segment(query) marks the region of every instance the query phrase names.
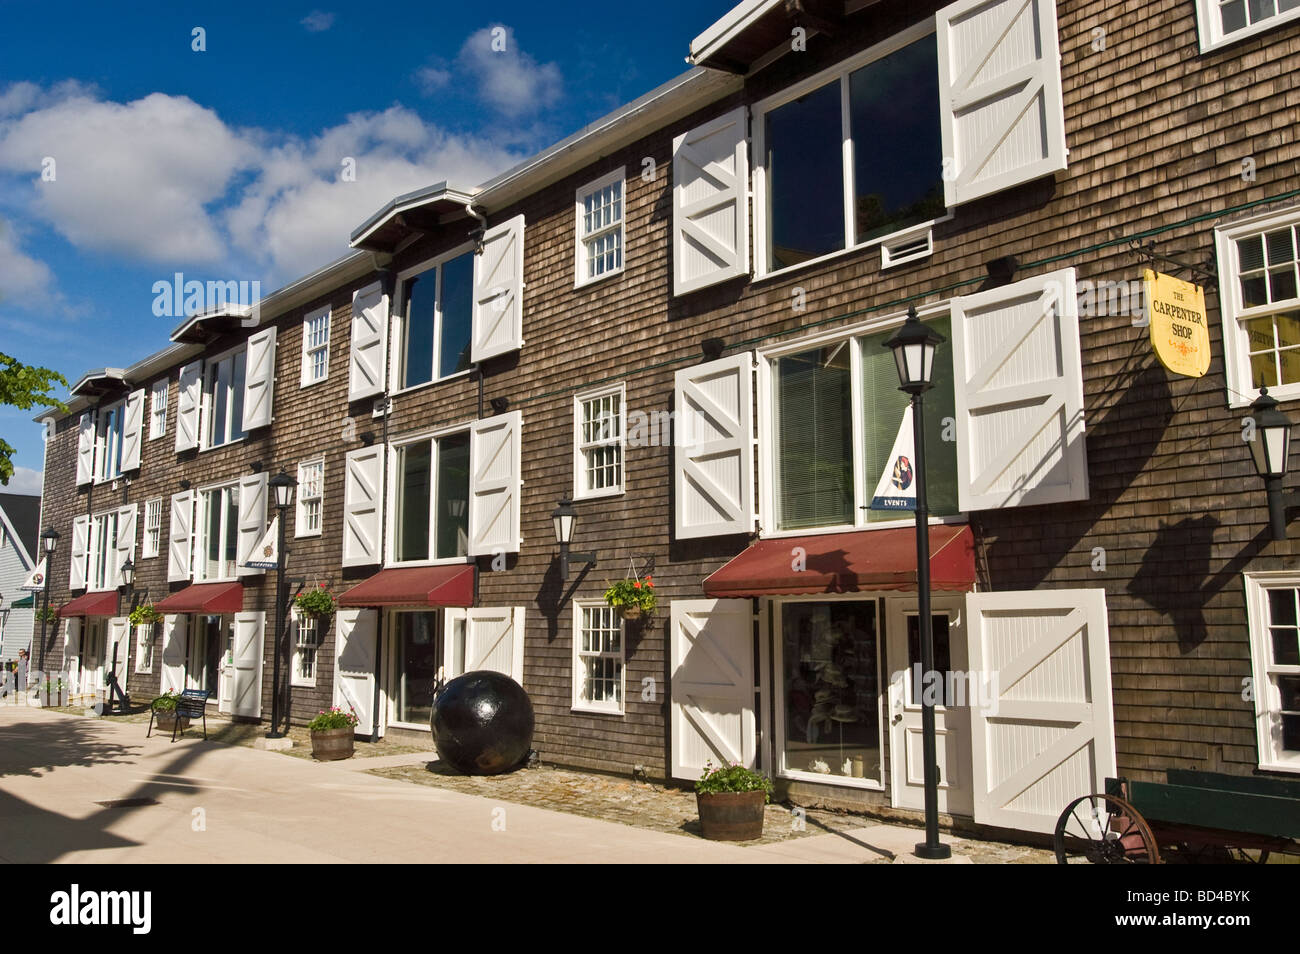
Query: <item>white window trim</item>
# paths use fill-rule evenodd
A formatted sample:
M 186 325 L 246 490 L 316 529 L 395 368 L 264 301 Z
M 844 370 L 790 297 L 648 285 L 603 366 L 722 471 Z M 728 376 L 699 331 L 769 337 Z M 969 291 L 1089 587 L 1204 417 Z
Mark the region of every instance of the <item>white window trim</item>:
M 323 532 L 325 491 L 325 460 L 323 456 L 300 462 L 297 471 L 297 480 L 300 493 L 295 494 L 295 519 L 294 538 L 321 536 Z M 317 464 L 320 464 L 320 492 L 319 499 L 321 511 L 318 527 L 314 530 L 305 529 L 304 502 L 301 489 L 304 484 L 304 468 Z
M 156 497 L 145 501 L 143 511 L 141 552 L 141 559 L 152 558 L 157 558 L 161 552 L 163 514 L 165 509 L 164 498 Z M 151 551 L 149 544 L 149 509 L 151 504 L 157 504 L 159 520 L 158 531 L 158 546 Z
M 1222 31 L 1222 20 L 1219 14 L 1219 0 L 1198 0 L 1196 4 L 1200 52 L 1204 53 L 1224 47 L 1244 39 L 1261 34 L 1300 17 L 1300 8 L 1282 13 L 1278 13 L 1258 23 L 1226 35 Z
M 757 364 L 758 505 L 759 537 L 775 539 L 859 530 L 871 531 L 916 525 L 911 515 L 897 520 L 866 521 L 865 506 L 874 490 L 874 478 L 865 474 L 865 424 L 861 400 L 852 401 L 854 497 L 854 522 L 823 527 L 779 529 L 776 490 L 778 482 L 776 446 L 777 442 L 773 364 L 778 357 L 844 341 L 851 342 L 851 378 L 856 395 L 861 379 L 861 350 L 853 340 L 899 327 L 907 317 L 906 312 L 897 312 L 831 331 L 822 332 L 756 350 Z M 917 307 L 918 317 L 923 321 L 951 314 L 951 301 L 945 300 Z M 969 523 L 969 514 L 963 511 L 954 514 L 929 516 L 928 525 Z
M 1300 225 L 1300 206 L 1245 219 L 1217 228 L 1215 238 L 1220 288 L 1220 306 L 1228 405 L 1234 408 L 1248 407 L 1259 393 L 1250 376 L 1249 347 L 1246 333 L 1241 324 L 1243 320 L 1287 310 L 1286 306 L 1270 305 L 1246 309 L 1242 303 L 1240 283 L 1237 276 L 1237 258 L 1236 241 L 1242 238 L 1283 227 Z M 1300 399 L 1300 383 L 1270 388 L 1270 395 L 1281 401 Z M 1299 302 L 1290 310 L 1300 310 Z
M 150 394 L 149 441 L 165 436 L 167 429 L 167 418 L 170 412 L 169 379 L 165 378 L 151 385 Z M 161 427 L 157 427 L 158 397 L 160 393 L 163 397 L 162 418 Z
M 317 684 L 317 674 L 319 670 L 322 644 L 319 619 L 311 620 L 315 633 L 315 656 L 313 664 L 313 674 L 309 679 L 300 675 L 300 667 L 301 649 L 299 638 L 305 621 L 295 606 L 291 611 L 292 633 L 293 637 L 292 646 L 292 656 L 290 672 L 290 683 L 292 687 L 301 688 L 315 688 Z
M 132 627 L 135 638 L 135 647 L 134 672 L 141 674 L 152 674 L 153 670 L 154 644 L 157 634 L 154 630 L 158 623 L 147 623 Z M 143 649 L 147 644 L 149 648 L 149 665 L 142 667 L 140 663 Z M 142 639 L 142 635 L 145 631 L 149 632 L 147 642 Z
M 98 553 L 97 548 L 99 535 L 98 528 L 101 521 L 114 518 L 113 532 L 107 542 L 110 553 L 116 552 L 116 544 L 118 508 L 112 508 L 91 514 L 88 530 L 86 550 L 85 593 L 112 592 L 116 590 L 114 568 L 111 563 L 106 563 L 106 578 L 99 587 L 94 586 L 94 576 Z
M 626 704 L 626 626 L 616 609 L 614 614 L 619 623 L 620 631 L 619 644 L 620 648 L 619 659 L 620 689 L 619 697 L 622 702 L 618 704 L 590 702 L 581 698 L 581 685 L 583 673 L 580 650 L 582 631 L 583 608 L 606 607 L 604 600 L 574 600 L 572 614 L 572 646 L 571 711 L 594 714 L 624 716 Z
M 211 444 L 208 433 L 210 416 L 212 412 L 210 395 L 206 387 L 207 377 L 210 366 L 218 364 L 242 351 L 245 355 L 245 382 L 247 378 L 247 341 L 224 352 L 204 359 L 199 374 L 199 407 L 198 424 L 199 452 L 234 446 L 246 440 L 247 434 L 220 444 Z M 240 425 L 242 430 L 242 419 Z
M 626 425 L 627 417 L 625 384 L 621 382 L 615 385 L 581 393 L 575 396 L 573 408 L 574 417 L 573 448 L 574 473 L 573 477 L 574 501 L 624 495 L 626 488 L 627 464 L 627 448 Z M 619 399 L 619 433 L 617 444 L 620 448 L 620 480 L 616 486 L 594 490 L 586 489 L 586 463 L 582 444 L 583 402 L 609 395 L 617 395 Z
M 910 224 L 894 232 L 856 244 L 853 171 L 854 167 L 847 88 L 849 73 L 891 54 L 937 31 L 934 19 L 928 18 L 808 78 L 758 102 L 751 107 L 753 148 L 751 156 L 755 282 L 771 276 L 785 275 L 853 253 L 886 244 L 952 219 L 955 213 L 950 207 L 945 215 L 923 222 Z M 769 259 L 766 166 L 761 157 L 765 155 L 765 119 L 767 113 L 835 80 L 839 81 L 841 101 L 842 184 L 845 207 L 845 248 L 794 265 L 776 269 L 772 268 Z
M 1264 770 L 1300 773 L 1300 753 L 1287 755 L 1274 750 L 1271 742 L 1273 715 L 1280 707 L 1280 696 L 1273 687 L 1265 660 L 1271 658 L 1268 628 L 1268 609 L 1265 591 L 1271 588 L 1300 588 L 1300 573 L 1285 571 L 1263 571 L 1243 574 L 1245 585 L 1255 706 L 1255 723 L 1259 768 Z M 1300 666 L 1273 666 L 1273 672 L 1300 675 Z
M 470 556 L 408 561 L 398 561 L 394 559 L 396 536 L 398 482 L 399 475 L 397 450 L 404 447 L 432 441 L 459 433 L 470 433 L 470 423 L 462 423 L 448 426 L 390 440 L 387 449 L 387 489 L 385 512 L 383 567 L 417 567 L 466 564 L 475 560 Z M 431 465 L 430 490 L 432 499 L 436 502 L 437 492 L 437 453 L 436 448 Z M 432 548 L 436 529 L 436 506 L 430 506 L 430 545 Z M 467 500 L 467 506 L 472 506 L 472 500 Z
M 95 408 L 95 429 L 93 475 L 92 484 L 110 483 L 119 480 L 125 472 L 120 470 L 115 475 L 103 475 L 102 470 L 107 465 L 105 424 L 109 414 L 116 412 L 121 430 L 118 445 L 119 458 L 126 436 L 124 416 L 127 400 L 123 399 Z
M 237 582 L 239 578 L 237 565 L 230 576 L 220 576 L 208 577 L 199 571 L 206 571 L 208 525 L 205 498 L 208 493 L 226 489 L 239 490 L 239 480 L 214 483 L 194 490 L 193 512 L 191 530 L 191 580 L 195 583 Z M 236 518 L 234 527 L 227 527 L 227 534 L 233 533 L 238 541 L 238 519 Z
M 627 195 L 626 166 L 621 166 L 609 173 L 588 183 L 575 191 L 575 288 L 592 285 L 619 274 L 625 270 L 627 259 Z M 589 235 L 583 235 L 584 198 L 588 195 L 617 182 L 622 182 L 621 206 L 622 213 L 617 223 L 597 230 Z M 587 267 L 588 263 L 586 241 L 615 230 L 620 232 L 620 265 L 595 277 L 587 277 Z
M 333 324 L 332 308 L 327 305 L 305 314 L 302 323 L 302 336 L 300 390 L 326 381 L 329 376 L 330 349 L 332 344 Z M 326 320 L 326 333 L 324 345 L 314 349 L 309 347 L 310 323 L 323 316 Z M 321 350 L 325 352 L 324 373 L 317 378 L 311 376 L 311 352 Z
M 473 373 L 473 367 L 442 377 L 437 376 L 441 359 L 442 331 L 442 265 L 473 250 L 476 246 L 470 241 L 438 256 L 423 261 L 399 272 L 395 283 L 394 306 L 390 310 L 389 344 L 390 350 L 391 387 L 388 393 L 390 397 L 406 394 L 436 384 L 456 379 Z M 398 382 L 404 377 L 402 332 L 408 308 L 405 294 L 407 281 L 411 278 L 422 274 L 432 269 L 436 269 L 434 349 L 432 364 L 433 377 L 428 381 L 404 387 L 398 386 Z

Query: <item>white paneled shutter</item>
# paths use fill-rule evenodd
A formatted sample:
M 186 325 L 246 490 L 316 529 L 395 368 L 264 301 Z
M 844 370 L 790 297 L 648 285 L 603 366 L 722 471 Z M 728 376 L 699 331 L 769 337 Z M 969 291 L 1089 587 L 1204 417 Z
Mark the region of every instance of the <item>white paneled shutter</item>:
M 188 580 L 191 576 L 191 563 L 193 527 L 193 514 L 196 495 L 190 490 L 172 496 L 171 503 L 168 545 L 168 581 Z
M 1106 603 L 1104 590 L 1099 588 L 996 592 L 967 595 L 969 660 L 972 671 L 988 674 L 996 696 L 985 705 L 970 707 L 975 819 L 977 823 L 1038 832 L 1051 832 L 1064 805 L 1080 795 L 1104 791 L 1104 778 L 1116 775 Z
M 73 590 L 85 588 L 87 583 L 89 538 L 91 518 L 83 514 L 75 517 L 72 524 L 72 539 L 70 563 L 70 577 L 69 588 Z
M 268 473 L 260 473 L 241 476 L 239 483 L 237 550 L 236 576 L 245 576 L 265 573 L 264 569 L 247 567 L 243 564 L 257 556 L 254 552 L 267 529 Z
M 960 510 L 967 511 L 1082 500 L 1088 497 L 1082 376 L 1075 275 L 1071 268 L 970 296 L 955 298 L 951 305 Z
M 716 600 L 673 600 L 670 612 L 670 737 L 672 777 L 683 779 L 699 779 L 709 761 L 716 767 L 737 762 L 754 769 L 756 756 L 755 682 L 753 613 L 749 599 Z
M 78 657 L 81 651 L 81 633 L 83 620 L 79 617 L 73 617 L 65 620 L 64 633 L 64 645 L 63 666 L 69 673 L 69 683 L 72 687 L 77 685 Z M 29 687 L 32 683 L 29 677 Z
M 481 252 L 474 257 L 473 304 L 471 358 L 476 362 L 521 348 L 523 341 L 522 329 L 524 241 L 524 216 L 518 215 L 487 230 L 484 235 Z
M 176 452 L 196 448 L 199 443 L 200 410 L 202 379 L 202 362 L 193 362 L 180 368 L 176 417 Z
M 265 612 L 238 612 L 234 615 L 232 665 L 227 676 L 232 682 L 230 697 L 230 710 L 232 715 L 250 718 L 260 718 L 262 699 L 261 685 L 263 664 Z
M 518 552 L 520 545 L 521 432 L 523 419 L 518 411 L 474 422 L 471 429 L 471 469 L 469 529 L 470 538 L 468 552 L 472 556 L 502 552 Z
M 676 433 L 674 443 L 674 471 L 676 504 L 675 529 L 677 539 L 750 532 L 754 524 L 752 411 L 752 373 L 750 353 L 743 353 L 678 371 L 675 376 Z
M 386 360 L 389 317 L 389 302 L 381 282 L 375 282 L 353 293 L 350 326 L 349 383 L 348 401 L 354 401 L 383 393 L 386 386 Z
M 141 466 L 141 452 L 144 434 L 145 389 L 137 389 L 128 396 L 125 404 L 123 428 L 121 470 L 125 472 L 137 469 Z
M 1065 169 L 1067 154 L 1055 0 L 961 0 L 936 13 L 946 203 L 950 208 Z
M 108 633 L 105 652 L 103 670 L 105 674 L 105 685 L 107 685 L 107 675 L 111 673 L 115 674 L 118 685 L 125 694 L 127 690 L 127 679 L 130 666 L 129 662 L 130 646 L 130 625 L 127 617 L 115 617 L 108 620 Z
M 275 373 L 276 329 L 272 326 L 254 334 L 248 339 L 245 370 L 245 381 L 242 425 L 245 432 L 271 424 Z
M 166 615 L 163 622 L 163 641 L 161 659 L 160 692 L 174 691 L 179 692 L 184 688 L 184 675 L 187 652 L 187 637 L 188 615 Z
M 80 415 L 78 427 L 77 484 L 81 485 L 89 483 L 93 480 L 96 438 L 95 415 L 93 411 L 87 411 Z
M 382 447 L 370 446 L 349 452 L 345 458 L 344 516 L 342 566 L 372 565 L 382 561 L 382 533 L 380 499 L 382 488 Z
M 138 506 L 133 505 L 119 508 L 117 515 L 116 537 L 114 544 L 113 565 L 108 569 L 112 588 L 117 588 L 123 584 L 121 568 L 129 560 L 135 564 L 137 520 Z
M 672 225 L 673 259 L 673 295 L 680 295 L 749 273 L 747 111 L 743 106 L 673 139 L 673 206 Z
M 523 607 L 505 607 L 501 608 L 471 608 L 466 611 L 465 671 L 490 670 L 506 674 L 522 685 L 523 673 L 525 611 Z
M 352 709 L 358 717 L 355 735 L 372 735 L 375 731 L 375 711 L 374 707 L 378 612 L 373 609 L 339 609 L 335 615 L 335 677 L 332 703 L 344 710 Z

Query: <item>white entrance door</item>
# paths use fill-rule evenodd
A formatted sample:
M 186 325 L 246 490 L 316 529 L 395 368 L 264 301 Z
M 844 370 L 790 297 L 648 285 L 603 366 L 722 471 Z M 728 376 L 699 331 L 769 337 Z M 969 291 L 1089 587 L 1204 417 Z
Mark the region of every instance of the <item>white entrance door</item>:
M 105 642 L 105 617 L 87 617 L 82 647 L 82 656 L 80 669 L 82 676 L 78 691 L 82 693 L 98 693 L 102 687 L 103 677 L 103 657 Z
M 891 675 L 889 695 L 891 797 L 893 806 L 919 810 L 924 808 L 924 771 L 922 721 L 923 694 L 929 692 L 935 700 L 936 758 L 939 768 L 938 807 L 941 812 L 971 816 L 973 808 L 970 726 L 971 703 L 982 686 L 970 680 L 962 598 L 932 597 L 932 623 L 935 654 L 934 678 L 927 680 L 920 671 L 919 618 L 914 598 L 886 600 L 887 657 Z
M 238 612 L 233 619 L 233 643 L 230 652 L 232 662 L 229 680 L 232 684 L 230 691 L 232 715 L 256 719 L 262 716 L 262 675 L 264 656 L 264 634 L 265 612 Z

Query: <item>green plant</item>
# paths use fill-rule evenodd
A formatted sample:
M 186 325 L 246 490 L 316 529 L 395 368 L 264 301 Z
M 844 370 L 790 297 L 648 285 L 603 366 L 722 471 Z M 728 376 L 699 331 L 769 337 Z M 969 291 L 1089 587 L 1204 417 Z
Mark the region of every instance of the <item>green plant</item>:
M 152 706 L 153 711 L 158 712 L 173 712 L 176 710 L 179 697 L 177 693 L 173 690 L 168 690 L 153 701 Z
M 310 616 L 324 616 L 331 615 L 335 610 L 336 602 L 334 597 L 323 582 L 316 587 L 305 591 L 295 596 L 294 603 L 301 613 Z
M 319 714 L 308 724 L 309 731 L 316 732 L 355 727 L 359 720 L 354 711 L 350 709 L 346 712 L 335 706 L 328 710 L 320 710 Z
M 711 761 L 706 763 L 704 772 L 695 784 L 696 792 L 702 794 L 755 791 L 760 790 L 765 792 L 765 803 L 771 801 L 773 785 L 770 779 L 760 773 L 755 772 L 738 763 L 714 768 Z
M 35 619 L 39 622 L 44 621 L 49 622 L 53 622 L 57 621 L 59 610 L 55 607 L 43 607 L 36 610 L 35 615 Z
M 631 579 L 620 580 L 610 585 L 604 594 L 604 598 L 608 605 L 624 611 L 633 607 L 648 617 L 653 614 L 656 604 L 654 585 L 651 577 L 647 577 L 644 581 Z
M 144 603 L 131 610 L 128 618 L 131 625 L 136 626 L 151 624 L 161 620 L 162 616 L 154 607 L 153 603 Z

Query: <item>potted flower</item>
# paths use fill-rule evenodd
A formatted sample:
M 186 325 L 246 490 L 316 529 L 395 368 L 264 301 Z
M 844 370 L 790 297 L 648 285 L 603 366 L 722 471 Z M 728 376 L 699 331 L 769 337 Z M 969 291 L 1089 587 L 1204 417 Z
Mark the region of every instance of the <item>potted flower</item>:
M 328 710 L 321 710 L 308 726 L 311 736 L 313 758 L 320 760 L 336 760 L 350 758 L 354 753 L 354 730 L 359 720 L 354 710 L 350 709 L 345 712 L 337 705 Z
M 648 576 L 644 581 L 637 579 L 623 579 L 612 584 L 605 592 L 604 598 L 608 605 L 617 609 L 625 620 L 633 620 L 641 617 L 653 615 L 656 600 L 652 578 Z
M 765 806 L 769 801 L 773 787 L 770 779 L 737 763 L 715 768 L 710 761 L 700 779 L 696 781 L 697 806 L 704 837 L 709 840 L 738 841 L 754 840 L 762 837 Z
M 168 690 L 153 701 L 151 706 L 159 729 L 166 731 L 173 731 L 177 718 L 177 705 L 180 695 L 174 690 Z M 188 727 L 189 722 L 188 718 L 180 717 L 180 727 L 182 731 Z
M 134 627 L 145 625 L 151 625 L 160 621 L 164 617 L 155 609 L 154 604 L 151 602 L 142 604 L 132 609 L 128 617 L 130 625 Z
M 304 617 L 311 619 L 332 615 L 335 610 L 336 602 L 334 597 L 324 583 L 319 583 L 317 587 L 309 589 L 296 595 L 293 602 Z

